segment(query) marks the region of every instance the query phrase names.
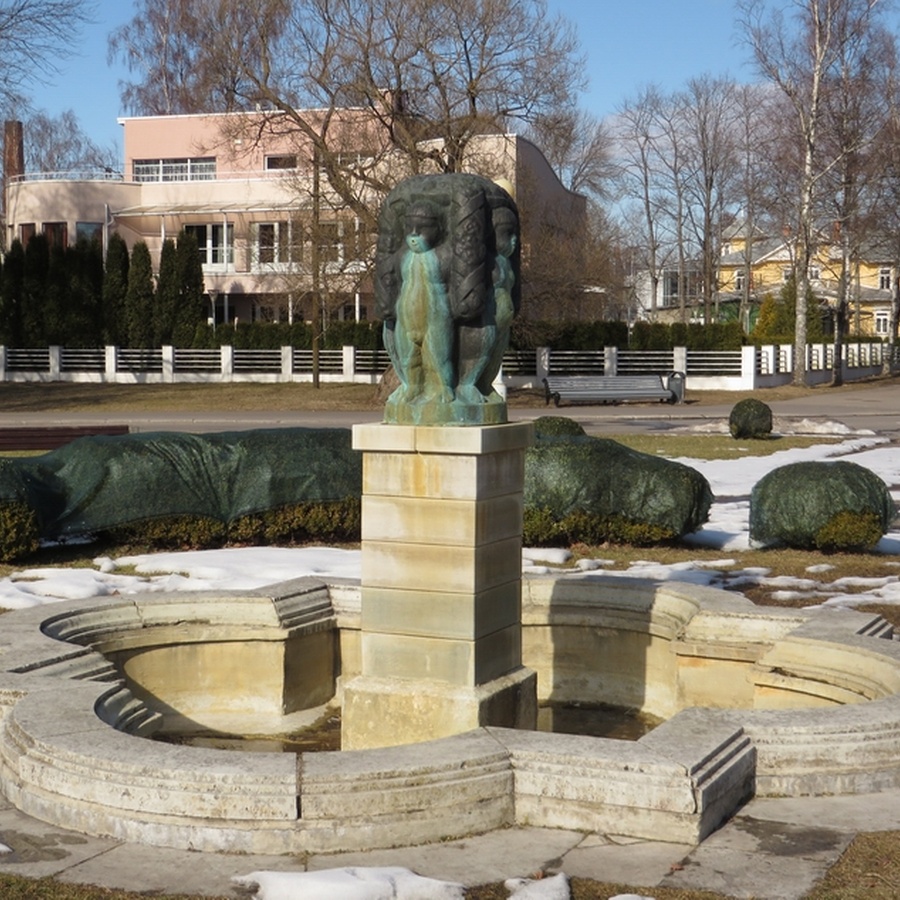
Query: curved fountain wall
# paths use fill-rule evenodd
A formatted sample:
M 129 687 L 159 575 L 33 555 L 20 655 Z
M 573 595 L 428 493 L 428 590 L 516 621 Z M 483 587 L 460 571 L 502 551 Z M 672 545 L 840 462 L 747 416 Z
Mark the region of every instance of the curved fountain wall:
M 738 595 L 687 585 L 582 575 L 526 578 L 523 583 L 523 663 L 537 672 L 539 697 L 545 701 L 598 701 L 634 706 L 668 720 L 637 742 L 488 727 L 432 742 L 374 750 L 293 754 L 211 750 L 145 740 L 172 714 L 195 721 L 261 709 L 275 719 L 341 694 L 341 683 L 359 671 L 359 585 L 302 579 L 254 592 L 131 596 L 69 602 L 5 614 L 0 639 L 0 789 L 21 811 L 66 828 L 165 846 L 266 853 L 348 850 L 427 842 L 515 824 L 583 829 L 682 842 L 699 842 L 753 794 L 778 795 L 863 792 L 900 784 L 900 646 L 883 618 L 842 610 L 813 612 L 757 607 Z

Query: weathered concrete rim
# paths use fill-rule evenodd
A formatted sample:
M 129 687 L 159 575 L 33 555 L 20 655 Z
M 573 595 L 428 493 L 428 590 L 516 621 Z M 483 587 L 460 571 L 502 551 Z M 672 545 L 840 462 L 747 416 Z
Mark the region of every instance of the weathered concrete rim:
M 144 740 L 156 727 L 154 715 L 132 697 L 98 647 L 134 641 L 139 633 L 167 640 L 193 621 L 192 639 L 274 640 L 308 629 L 337 628 L 351 640 L 359 625 L 358 584 L 300 579 L 262 591 L 133 595 L 67 602 L 5 614 L 0 644 L 0 789 L 21 811 L 62 827 L 126 840 L 211 851 L 292 853 L 352 850 L 427 842 L 514 825 L 572 828 L 690 843 L 699 842 L 751 796 L 852 793 L 900 786 L 900 698 L 900 644 L 880 617 L 840 610 L 819 613 L 757 608 L 741 597 L 709 588 L 615 577 L 559 576 L 524 579 L 523 628 L 586 628 L 657 636 L 671 644 L 674 658 L 712 659 L 746 667 L 765 691 L 781 678 L 791 689 L 822 678 L 829 657 L 853 664 L 833 691 L 870 702 L 809 709 L 683 709 L 638 742 L 484 728 L 434 742 L 377 750 L 295 755 L 204 750 Z

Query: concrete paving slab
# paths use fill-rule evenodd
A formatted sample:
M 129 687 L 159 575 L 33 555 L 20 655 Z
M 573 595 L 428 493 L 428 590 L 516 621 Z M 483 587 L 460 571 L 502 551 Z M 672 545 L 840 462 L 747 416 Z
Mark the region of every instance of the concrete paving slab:
M 128 844 L 119 846 L 65 870 L 57 877 L 60 882 L 87 885 L 96 885 L 144 893 L 149 895 L 181 893 L 200 896 L 231 897 L 235 892 L 235 886 L 231 881 L 232 877 L 258 871 L 304 871 L 303 860 L 285 856 L 223 855 L 153 847 L 137 844 Z
M 515 828 L 496 831 L 470 838 L 422 846 L 364 852 L 314 856 L 309 859 L 309 871 L 348 866 L 402 866 L 429 877 L 473 886 L 515 877 L 527 877 L 539 871 L 559 871 L 564 857 L 583 840 L 584 835 L 578 832 L 552 829 L 528 828 Z
M 800 900 L 837 860 L 854 837 L 854 833 L 812 826 L 800 826 L 767 821 L 742 816 L 733 820 L 698 847 L 684 860 L 683 867 L 671 873 L 659 884 L 671 887 L 712 890 L 737 898 L 765 898 L 769 900 Z
M 775 798 L 755 798 L 741 810 L 741 815 L 762 819 L 799 825 L 816 825 L 851 831 L 883 831 L 900 829 L 900 790 L 887 790 L 883 792 L 827 797 Z
M 623 843 L 601 835 L 587 835 L 579 845 L 566 854 L 562 869 L 571 877 L 589 878 L 638 886 L 657 886 L 676 868 L 683 864 L 684 859 L 695 849 L 690 845 L 648 841 L 642 842 L 629 840 Z
M 0 872 L 36 878 L 48 876 L 57 876 L 72 867 L 104 853 L 117 846 L 118 842 L 110 839 L 96 838 L 71 832 L 33 819 L 14 809 L 7 808 L 0 811 L 0 842 L 10 848 L 12 852 L 0 854 Z

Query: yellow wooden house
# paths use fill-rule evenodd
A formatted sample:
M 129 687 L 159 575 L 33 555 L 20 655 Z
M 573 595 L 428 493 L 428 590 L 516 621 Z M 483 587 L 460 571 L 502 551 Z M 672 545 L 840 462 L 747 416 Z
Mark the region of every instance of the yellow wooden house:
M 743 222 L 737 222 L 724 231 L 718 272 L 719 308 L 733 306 L 743 311 L 745 327 L 755 319 L 752 313 L 769 293 L 777 297 L 783 286 L 794 275 L 796 262 L 795 243 L 789 236 L 772 237 L 756 230 L 751 241 L 748 229 Z M 873 240 L 863 247 L 852 266 L 848 326 L 850 335 L 888 337 L 894 270 L 892 253 L 886 242 Z M 826 319 L 833 322 L 833 311 L 837 300 L 840 269 L 840 249 L 834 235 L 822 235 L 809 268 L 810 287 Z

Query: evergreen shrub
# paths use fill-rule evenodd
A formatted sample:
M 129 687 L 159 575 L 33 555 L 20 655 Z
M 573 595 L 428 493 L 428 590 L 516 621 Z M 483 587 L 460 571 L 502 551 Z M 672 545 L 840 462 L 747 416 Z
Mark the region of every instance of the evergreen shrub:
M 360 541 L 360 498 L 347 498 L 341 501 L 306 502 L 288 505 L 260 513 L 240 517 L 229 523 L 202 516 L 172 516 L 134 522 L 105 531 L 102 538 L 118 544 L 149 546 L 157 550 L 180 549 L 208 549 L 231 545 L 263 545 L 309 543 L 352 543 Z
M 755 398 L 744 398 L 733 406 L 729 418 L 729 431 L 734 439 L 765 439 L 771 435 L 773 420 L 771 408 L 766 404 Z
M 843 511 L 838 513 L 816 532 L 814 538 L 816 549 L 825 552 L 843 551 L 856 552 L 864 552 L 875 546 L 881 538 L 884 532 L 882 520 L 875 512 L 861 512 Z
M 841 460 L 800 462 L 779 467 L 769 472 L 753 486 L 750 501 L 749 533 L 751 545 L 764 547 L 783 546 L 805 549 L 858 551 L 872 548 L 890 526 L 895 514 L 895 506 L 888 487 L 875 473 L 855 463 Z
M 14 501 L 0 503 L 0 560 L 9 561 L 19 560 L 36 552 L 40 546 L 40 532 L 36 514 L 27 504 Z

